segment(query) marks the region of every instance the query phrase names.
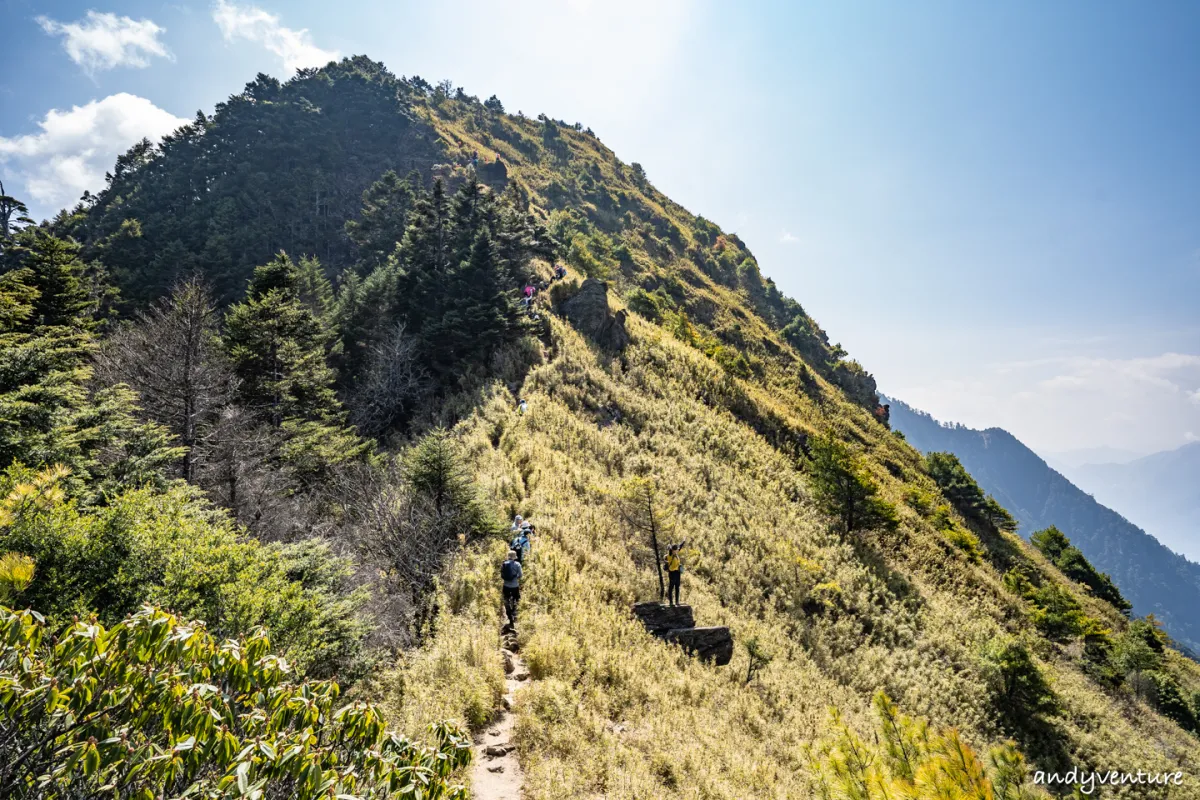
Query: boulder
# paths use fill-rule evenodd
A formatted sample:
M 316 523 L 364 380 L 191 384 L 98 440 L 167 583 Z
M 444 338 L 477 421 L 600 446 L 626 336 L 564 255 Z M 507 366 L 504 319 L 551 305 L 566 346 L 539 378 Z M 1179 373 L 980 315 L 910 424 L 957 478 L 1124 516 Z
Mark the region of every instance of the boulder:
M 607 284 L 603 281 L 589 278 L 585 280 L 578 292 L 563 302 L 561 310 L 574 327 L 607 349 L 620 351 L 625 348 L 630 340 L 626 327 L 626 313 L 623 309 L 613 314 L 609 308 L 607 294 Z
M 480 161 L 477 172 L 480 181 L 497 191 L 503 190 L 508 182 L 508 171 L 506 165 L 498 158 L 492 162 Z
M 663 638 L 667 641 L 679 644 L 687 652 L 705 661 L 710 661 L 719 667 L 728 664 L 732 658 L 734 649 L 732 636 L 728 626 L 697 628 L 692 627 L 669 630 Z
M 665 635 L 669 630 L 695 627 L 694 618 L 692 608 L 686 605 L 673 606 L 656 602 L 637 603 L 633 608 L 633 612 L 651 633 L 657 635 Z

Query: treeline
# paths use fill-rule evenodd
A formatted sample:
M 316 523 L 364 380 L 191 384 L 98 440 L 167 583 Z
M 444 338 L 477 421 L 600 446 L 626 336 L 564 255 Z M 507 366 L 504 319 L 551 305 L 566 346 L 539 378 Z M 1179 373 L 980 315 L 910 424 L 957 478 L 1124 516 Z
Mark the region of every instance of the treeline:
M 79 244 L 18 217 L 2 241 L 0 298 L 0 601 L 36 610 L 39 622 L 10 622 L 31 636 L 55 638 L 77 621 L 119 630 L 147 603 L 202 622 L 216 639 L 256 636 L 261 627 L 300 677 L 354 681 L 396 648 L 411 644 L 426 620 L 428 592 L 450 549 L 495 527 L 454 438 L 435 425 L 446 397 L 472 392 L 488 375 L 495 355 L 530 331 L 517 301 L 535 256 L 554 256 L 547 237 L 516 205 L 469 180 L 451 197 L 439 181 L 430 188 L 388 173 L 366 193 L 364 214 L 348 232 L 362 256 L 334 288 L 317 259 L 280 253 L 255 269 L 242 298 L 224 309 L 203 277 L 177 280 L 168 294 L 124 320 L 116 318 L 119 300 L 102 262 L 84 262 Z M 53 707 L 0 703 L 7 728 L 22 714 L 53 730 Z M 17 681 L 27 657 L 10 647 L 0 655 L 0 672 Z M 0 762 L 16 757 L 24 739 L 0 736 Z M 145 784 L 155 792 L 179 785 L 180 771 Z M 27 789 L 38 776 L 28 768 L 3 779 Z M 49 663 L 60 657 L 32 643 L 27 649 Z M 76 788 L 94 785 L 85 780 L 69 771 L 63 779 Z M 314 779 L 311 789 L 350 785 Z M 279 780 L 310 780 L 284 769 Z

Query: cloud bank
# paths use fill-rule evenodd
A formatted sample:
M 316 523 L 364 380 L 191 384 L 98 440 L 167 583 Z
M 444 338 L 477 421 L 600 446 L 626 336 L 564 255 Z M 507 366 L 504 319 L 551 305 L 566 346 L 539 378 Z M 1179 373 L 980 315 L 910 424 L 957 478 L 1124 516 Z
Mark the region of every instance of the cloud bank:
M 126 16 L 119 17 L 112 13 L 102 13 L 89 10 L 84 19 L 68 23 L 60 22 L 45 16 L 39 16 L 36 21 L 48 35 L 63 37 L 62 46 L 73 61 L 89 73 L 123 66 L 143 68 L 149 66 L 153 57 L 173 58 L 160 37 L 166 30 L 149 19 L 135 20 Z
M 86 190 L 95 191 L 105 187 L 105 172 L 111 168 L 116 157 L 144 137 L 155 141 L 190 121 L 171 114 L 144 98 L 126 93 L 119 93 L 66 110 L 51 109 L 38 124 L 39 132 L 12 137 L 0 137 L 0 163 L 14 164 L 28 196 L 39 204 L 58 207 L 72 203 Z

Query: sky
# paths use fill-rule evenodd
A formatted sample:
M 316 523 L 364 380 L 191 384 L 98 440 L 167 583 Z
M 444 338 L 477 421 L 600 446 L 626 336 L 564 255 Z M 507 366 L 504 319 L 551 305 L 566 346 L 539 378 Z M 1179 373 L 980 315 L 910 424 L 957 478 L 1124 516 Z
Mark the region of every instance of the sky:
M 281 77 L 341 56 L 366 53 L 401 75 L 450 80 L 483 99 L 495 93 L 510 111 L 582 122 L 627 162 L 639 161 L 660 191 L 745 239 L 765 272 L 876 377 L 882 390 L 938 417 L 977 427 L 1002 426 L 1045 455 L 1097 450 L 1144 454 L 1200 439 L 1200 108 L 1200 6 L 1181 2 L 931 2 L 744 3 L 602 0 L 418 3 L 389 1 L 43 2 L 0 0 L 0 180 L 43 218 L 102 185 L 116 155 L 142 136 L 158 137 L 238 91 L 260 71 Z

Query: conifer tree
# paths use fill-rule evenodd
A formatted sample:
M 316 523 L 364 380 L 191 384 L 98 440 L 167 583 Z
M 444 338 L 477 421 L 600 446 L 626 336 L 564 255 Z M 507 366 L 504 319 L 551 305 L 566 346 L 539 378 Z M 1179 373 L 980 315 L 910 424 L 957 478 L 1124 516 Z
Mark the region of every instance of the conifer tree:
M 181 455 L 165 428 L 137 420 L 137 397 L 126 387 L 88 388 L 93 373 L 89 361 L 95 346 L 85 305 L 80 306 L 74 267 L 53 244 L 47 256 L 45 252 L 32 262 L 41 271 L 26 267 L 0 276 L 0 469 L 18 462 L 31 466 L 62 464 L 71 470 L 73 487 L 87 490 L 88 497 L 99 497 L 121 486 L 164 484 L 167 467 Z M 43 302 L 39 282 L 53 293 L 51 302 Z M 59 324 L 39 324 L 48 317 Z
M 38 325 L 71 327 L 85 329 L 92 329 L 95 323 L 93 315 L 96 307 L 87 279 L 85 266 L 79 258 L 79 245 L 71 241 L 58 238 L 40 229 L 32 229 L 18 239 L 18 246 L 23 252 L 23 264 L 31 271 L 30 282 L 39 294 L 33 305 L 32 321 Z
M 478 361 L 506 340 L 509 333 L 517 330 L 519 323 L 514 290 L 506 290 L 500 281 L 491 241 L 486 232 L 481 230 L 476 237 L 468 258 L 444 281 L 442 296 L 434 303 L 440 315 L 428 321 L 421 335 L 426 345 L 430 367 L 437 374 L 445 375 L 458 369 L 463 361 Z
M 370 447 L 345 425 L 346 415 L 333 389 L 336 376 L 327 359 L 336 337 L 329 323 L 332 293 L 315 260 L 304 260 L 298 265 L 283 253 L 256 270 L 245 299 L 227 312 L 225 345 L 239 384 L 239 395 L 259 419 L 282 432 L 279 456 L 303 482 L 318 481 L 331 466 L 362 456 Z
M 363 192 L 361 213 L 359 219 L 347 221 L 345 228 L 347 235 L 359 249 L 360 273 L 365 274 L 385 261 L 403 238 L 415 199 L 415 189 L 421 187 L 420 173 L 412 174 L 402 180 L 394 170 L 389 170 Z
M 231 400 L 235 381 L 219 342 L 215 303 L 206 285 L 196 279 L 187 279 L 175 285 L 170 296 L 160 299 L 149 310 L 139 314 L 136 321 L 121 328 L 102 347 L 97 358 L 99 376 L 107 383 L 124 383 L 136 390 L 146 413 L 154 420 L 170 428 L 186 451 L 181 464 L 182 478 L 194 480 L 198 443 L 221 408 Z
M 304 298 L 304 273 L 287 254 L 281 253 L 269 263 L 256 269 L 245 300 L 230 309 L 226 317 L 226 346 L 238 379 L 240 395 L 255 411 L 278 427 L 287 418 L 319 420 L 335 417 L 340 410 L 333 389 L 334 374 L 326 359 L 333 335 L 327 322 Z
M 898 521 L 894 507 L 878 496 L 879 486 L 844 444 L 828 436 L 814 438 L 811 447 L 811 460 L 808 471 L 811 486 L 816 500 L 824 512 L 838 518 L 845 533 L 878 528 L 894 528 Z
M 0 253 L 5 250 L 11 238 L 24 226 L 32 224 L 33 220 L 28 217 L 28 208 L 24 202 L 13 196 L 7 195 L 4 189 L 3 182 L 0 182 Z

